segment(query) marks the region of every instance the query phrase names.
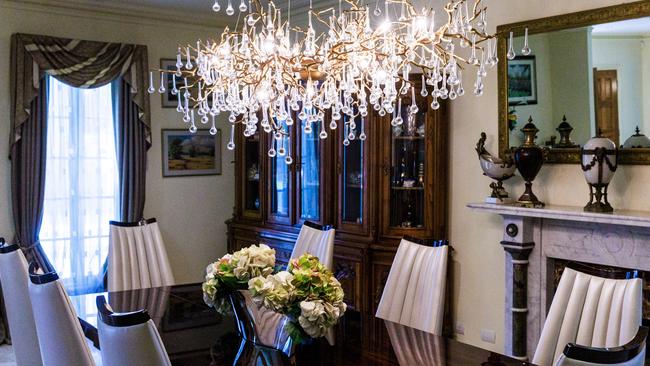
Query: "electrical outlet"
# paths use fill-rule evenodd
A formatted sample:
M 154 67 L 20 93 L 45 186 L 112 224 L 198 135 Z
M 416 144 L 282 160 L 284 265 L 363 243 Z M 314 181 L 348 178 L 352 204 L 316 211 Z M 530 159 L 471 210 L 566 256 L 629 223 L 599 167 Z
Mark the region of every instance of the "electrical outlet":
M 463 335 L 465 334 L 465 329 L 463 324 L 457 321 L 455 329 L 456 333 L 456 334 Z
M 493 344 L 497 343 L 496 342 L 496 332 L 493 330 L 485 329 L 481 329 L 480 336 L 482 341 Z

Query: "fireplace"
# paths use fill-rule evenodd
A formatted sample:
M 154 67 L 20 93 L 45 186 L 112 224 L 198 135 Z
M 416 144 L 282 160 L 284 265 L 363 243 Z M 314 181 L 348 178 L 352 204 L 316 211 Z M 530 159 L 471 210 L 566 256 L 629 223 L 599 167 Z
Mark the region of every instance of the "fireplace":
M 650 319 L 650 271 L 641 271 L 639 273 L 639 277 L 643 279 L 643 306 L 642 310 L 644 319 Z M 553 294 L 556 291 L 562 274 L 568 263 L 573 261 L 559 259 L 549 258 L 548 262 L 552 267 L 552 271 L 549 272 L 553 278 L 549 283 L 553 283 Z M 626 268 L 610 266 L 589 264 L 590 266 L 606 270 L 609 269 L 614 269 L 618 270 Z M 546 304 L 548 312 L 551 303 L 550 296 Z
M 521 360 L 530 359 L 535 351 L 561 272 L 570 260 L 595 266 L 637 269 L 644 279 L 644 318 L 650 318 L 650 212 L 618 210 L 611 214 L 587 213 L 580 207 L 557 206 L 549 205 L 542 209 L 480 203 L 472 203 L 467 206 L 478 211 L 500 214 L 503 218 L 503 239 L 500 244 L 505 250 L 506 277 L 505 320 L 505 352 Z

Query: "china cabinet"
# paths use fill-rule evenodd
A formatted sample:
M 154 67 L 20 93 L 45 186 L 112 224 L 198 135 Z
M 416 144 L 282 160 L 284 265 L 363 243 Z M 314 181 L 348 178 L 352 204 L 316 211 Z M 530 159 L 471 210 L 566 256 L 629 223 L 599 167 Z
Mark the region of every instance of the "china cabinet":
M 312 126 L 311 133 L 305 132 L 305 122 L 297 120 L 291 127 L 293 141 L 286 141 L 284 155 L 276 154 L 279 148 L 273 138 L 236 134 L 236 199 L 233 218 L 228 221 L 228 250 L 233 251 L 254 243 L 264 243 L 274 248 L 278 263 L 287 264 L 302 223 L 306 220 L 335 226 L 336 232 L 333 269 L 344 289 L 348 305 L 360 311 L 361 319 L 349 319 L 366 332 L 375 333 L 377 338 L 385 336 L 383 326 L 371 320 L 379 302 L 391 263 L 401 238 L 408 235 L 425 239 L 446 237 L 448 140 L 448 119 L 444 102 L 439 110 L 431 110 L 431 97 L 421 97 L 418 91 L 416 95 L 417 115 L 409 120 L 406 110 L 412 104 L 410 95 L 401 99 L 404 123 L 400 126 L 391 126 L 391 115 L 381 116 L 373 110 L 363 121 L 357 116 L 353 129 L 340 123 L 336 130 L 326 130 L 330 138 L 319 139 L 320 126 Z M 275 144 L 276 156 L 270 158 L 266 152 Z M 294 162 L 287 166 L 285 159 L 290 153 Z

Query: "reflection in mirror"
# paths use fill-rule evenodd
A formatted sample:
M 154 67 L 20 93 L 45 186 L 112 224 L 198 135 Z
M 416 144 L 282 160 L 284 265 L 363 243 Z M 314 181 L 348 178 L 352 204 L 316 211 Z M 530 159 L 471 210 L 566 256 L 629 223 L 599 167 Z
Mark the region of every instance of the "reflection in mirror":
M 533 50 L 529 56 L 520 56 L 508 61 L 508 102 L 509 146 L 519 146 L 523 141 L 524 135 L 520 130 L 531 115 L 539 129 L 537 143 L 554 149 L 573 148 L 584 145 L 588 139 L 597 134 L 611 139 L 619 146 L 626 148 L 650 147 L 650 140 L 644 134 L 650 132 L 650 18 L 646 17 L 539 34 L 529 35 L 529 47 Z M 514 38 L 515 49 L 521 49 L 524 44 L 523 36 Z

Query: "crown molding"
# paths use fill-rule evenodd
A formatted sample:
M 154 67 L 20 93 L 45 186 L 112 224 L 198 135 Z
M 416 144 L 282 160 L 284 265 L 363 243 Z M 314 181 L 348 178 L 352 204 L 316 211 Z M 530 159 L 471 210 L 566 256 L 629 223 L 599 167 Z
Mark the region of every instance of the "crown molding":
M 104 2 L 99 3 L 77 0 L 0 0 L 0 7 L 60 14 L 65 15 L 77 15 L 89 18 L 113 20 L 129 23 L 135 23 L 143 25 L 157 25 L 164 24 L 175 28 L 198 29 L 221 29 L 232 22 L 232 18 L 222 14 L 215 14 L 214 12 L 198 13 L 186 11 L 175 11 L 131 4 L 123 4 L 117 5 Z M 183 22 L 178 21 L 185 18 Z

